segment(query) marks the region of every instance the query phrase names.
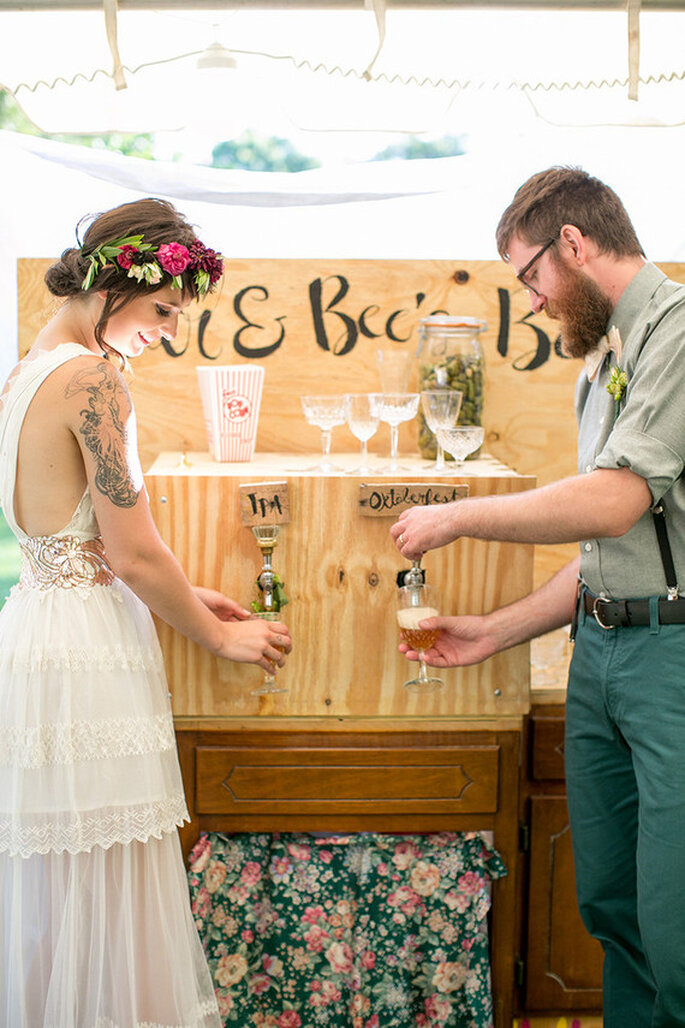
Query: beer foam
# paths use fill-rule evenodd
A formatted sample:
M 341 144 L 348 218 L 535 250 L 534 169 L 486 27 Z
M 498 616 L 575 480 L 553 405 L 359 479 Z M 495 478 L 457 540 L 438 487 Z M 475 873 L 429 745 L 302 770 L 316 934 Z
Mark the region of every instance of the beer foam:
M 415 630 L 419 629 L 419 622 L 427 618 L 440 616 L 438 610 L 432 607 L 425 606 L 413 607 L 401 608 L 397 613 L 397 619 L 399 627 L 404 629 Z

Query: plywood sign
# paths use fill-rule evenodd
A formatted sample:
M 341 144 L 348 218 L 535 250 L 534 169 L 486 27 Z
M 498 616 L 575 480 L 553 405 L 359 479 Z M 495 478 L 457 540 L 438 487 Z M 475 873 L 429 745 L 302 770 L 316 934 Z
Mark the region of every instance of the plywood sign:
M 221 293 L 208 298 L 182 319 L 176 340 L 151 347 L 135 364 L 131 387 L 138 413 L 141 454 L 145 469 L 162 450 L 204 451 L 208 449 L 195 366 L 257 362 L 264 365 L 265 375 L 256 452 L 320 452 L 320 430 L 305 422 L 300 401 L 301 395 L 375 391 L 380 386 L 375 357 L 379 346 L 417 351 L 419 319 L 436 312 L 474 316 L 488 322 L 482 339 L 486 361 L 485 450 L 523 474 L 535 474 L 540 485 L 576 472 L 573 391 L 580 365 L 561 356 L 557 326 L 543 314 L 532 315 L 526 294 L 509 267 L 498 261 L 396 261 L 229 259 Z M 18 262 L 20 352 L 24 353 L 55 306 L 42 281 L 50 260 L 29 259 Z M 360 445 L 345 425 L 333 428 L 333 451 L 352 451 Z M 400 452 L 416 453 L 416 425 L 400 425 Z M 372 452 L 389 453 L 389 428 L 383 424 L 368 445 Z M 684 264 L 661 264 L 668 276 L 685 283 Z M 417 385 L 416 367 L 409 387 Z
M 359 513 L 364 516 L 383 517 L 396 517 L 403 511 L 418 505 L 445 504 L 468 496 L 468 485 L 455 485 L 397 482 L 399 483 L 388 483 L 362 484 L 359 488 Z
M 277 482 L 252 483 L 239 486 L 241 521 L 247 526 L 287 524 L 290 520 L 290 504 L 287 480 Z

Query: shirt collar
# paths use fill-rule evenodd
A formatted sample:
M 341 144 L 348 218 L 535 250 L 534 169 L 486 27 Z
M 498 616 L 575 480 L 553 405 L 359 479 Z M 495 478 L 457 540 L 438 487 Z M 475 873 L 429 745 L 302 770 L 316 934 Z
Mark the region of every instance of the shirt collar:
M 622 293 L 612 314 L 608 327 L 616 326 L 623 340 L 627 340 L 634 323 L 661 284 L 666 280 L 666 275 L 653 264 L 647 261 L 637 273 Z

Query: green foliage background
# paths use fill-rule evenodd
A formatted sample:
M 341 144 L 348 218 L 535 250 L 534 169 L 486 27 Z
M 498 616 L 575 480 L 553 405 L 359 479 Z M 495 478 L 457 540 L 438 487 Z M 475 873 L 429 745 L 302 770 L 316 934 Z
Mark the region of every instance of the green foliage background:
M 20 555 L 18 543 L 0 512 L 0 607 L 2 606 L 12 585 L 18 580 L 20 565 Z

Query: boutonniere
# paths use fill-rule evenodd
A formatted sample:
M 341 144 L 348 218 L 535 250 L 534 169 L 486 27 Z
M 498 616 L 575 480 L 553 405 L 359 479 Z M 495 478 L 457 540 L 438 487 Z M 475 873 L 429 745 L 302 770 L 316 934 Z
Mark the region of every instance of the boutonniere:
M 617 363 L 620 362 L 622 351 L 622 343 L 619 331 L 615 326 L 612 326 L 607 334 L 600 339 L 596 347 L 585 356 L 585 368 L 588 379 L 591 383 L 596 376 L 603 362 L 606 355 L 612 351 L 615 355 Z
M 617 410 L 624 395 L 627 385 L 627 377 L 626 372 L 617 365 L 612 367 L 606 388 L 615 401 Z

